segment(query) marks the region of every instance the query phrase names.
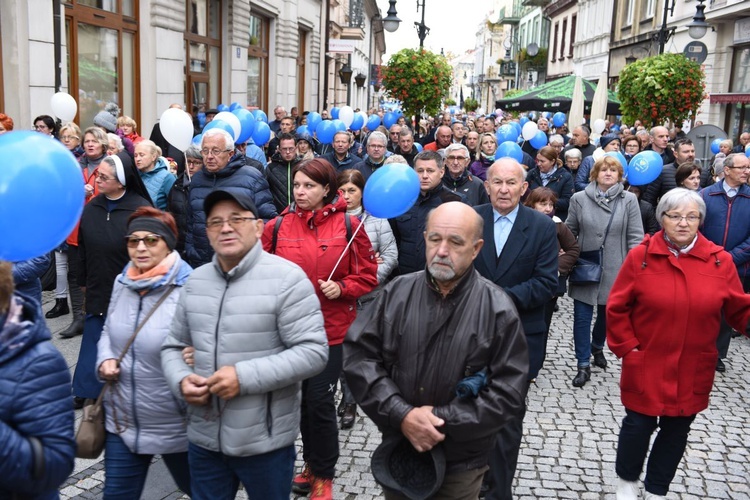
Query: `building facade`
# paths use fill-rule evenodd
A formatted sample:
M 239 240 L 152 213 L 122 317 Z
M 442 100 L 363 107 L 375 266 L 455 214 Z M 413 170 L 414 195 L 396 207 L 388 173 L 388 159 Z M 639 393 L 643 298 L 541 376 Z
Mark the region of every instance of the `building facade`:
M 578 20 L 578 4 L 576 0 L 553 0 L 544 9 L 544 13 L 550 20 L 550 25 L 548 51 L 548 58 L 546 76 L 547 81 L 552 80 L 573 74 L 574 67 L 573 63 L 574 49 Z

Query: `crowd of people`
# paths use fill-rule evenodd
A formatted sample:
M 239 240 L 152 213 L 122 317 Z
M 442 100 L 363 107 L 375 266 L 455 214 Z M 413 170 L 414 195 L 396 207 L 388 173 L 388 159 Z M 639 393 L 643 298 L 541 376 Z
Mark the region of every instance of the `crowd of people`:
M 737 148 L 728 140 L 705 166 L 696 161 L 694 144 L 677 128 L 611 125 L 597 138 L 586 125 L 553 127 L 543 115 L 535 121 L 548 143 L 538 149 L 524 142 L 520 159 L 498 156 L 497 128 L 518 118 L 500 115 L 469 117 L 447 113 L 412 124 L 402 116 L 388 128 L 337 132 L 329 145 L 303 130 L 308 114 L 276 106 L 268 144 L 240 143 L 220 127 L 205 130 L 199 142 L 181 151 L 165 140 L 157 123 L 148 139 L 138 134 L 137 123 L 109 104 L 86 129 L 42 115 L 33 120 L 35 130 L 59 140 L 79 161 L 85 195 L 84 213 L 74 231 L 52 254 L 0 266 L 0 386 L 23 386 L 10 413 L 0 410 L 4 460 L 11 456 L 23 474 L 0 474 L 0 493 L 53 496 L 74 463 L 73 412 L 105 393 L 104 498 L 139 498 L 153 455 L 161 455 L 180 490 L 194 498 L 233 498 L 241 482 L 252 498 L 288 498 L 291 491 L 318 500 L 331 498 L 339 453 L 339 431 L 353 428 L 360 408 L 384 433 L 377 455 L 426 451 L 442 474 L 423 488 L 422 497 L 510 499 L 522 439 L 526 396 L 543 372 L 547 343 L 559 297 L 567 293 L 573 300 L 571 386 L 582 389 L 596 372 L 609 368 L 605 348 L 622 360 L 621 396 L 625 411 L 617 451 L 618 499 L 638 499 L 638 481 L 650 449 L 644 484 L 647 498 L 664 498 L 682 457 L 693 418 L 707 407 L 715 372 L 724 372 L 732 336 L 745 333 L 750 315 L 750 160 L 744 153 L 750 134 L 742 133 Z M 388 220 L 370 215 L 364 195 L 367 179 L 390 162 L 410 165 L 419 179 L 419 196 L 409 210 Z M 55 304 L 44 317 L 72 316 L 60 338 L 83 337 L 72 382 L 42 320 L 40 278 L 52 265 L 56 275 Z M 627 161 L 643 150 L 655 151 L 664 163 L 660 176 L 646 185 L 629 186 L 622 163 L 607 152 L 621 152 Z M 388 499 L 411 497 L 414 485 L 390 469 L 372 468 Z M 301 432 L 303 468 L 294 474 L 295 439 Z M 598 277 L 575 277 L 582 261 L 598 269 Z M 49 405 L 42 421 L 23 410 L 39 404 Z M 0 133 L 14 129 L 13 119 L 0 113 Z M 35 377 L 18 377 L 33 362 Z M 207 110 L 206 123 L 219 112 Z

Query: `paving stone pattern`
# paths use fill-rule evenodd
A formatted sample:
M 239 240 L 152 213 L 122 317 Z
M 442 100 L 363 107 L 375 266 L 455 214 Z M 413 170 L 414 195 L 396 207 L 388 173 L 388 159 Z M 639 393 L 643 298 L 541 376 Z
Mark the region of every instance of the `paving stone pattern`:
M 546 498 L 575 499 L 613 499 L 617 479 L 614 470 L 618 433 L 624 410 L 620 403 L 618 385 L 621 363 L 608 351 L 609 370 L 592 367 L 592 380 L 582 389 L 573 388 L 570 382 L 575 373 L 572 334 L 572 301 L 567 297 L 560 301 L 560 311 L 555 314 L 545 366 L 529 394 L 523 441 L 516 478 L 515 495 L 519 500 Z M 698 416 L 693 425 L 686 452 L 667 499 L 750 499 L 750 463 L 748 413 L 750 393 L 750 338 L 732 339 L 726 373 L 717 375 L 709 409 Z M 375 424 L 360 415 L 353 429 L 340 432 L 340 456 L 333 498 L 351 500 L 383 499 L 380 489 L 369 471 L 370 457 L 381 440 Z M 104 477 L 103 460 L 82 469 L 80 465 L 60 490 L 62 499 L 101 499 Z M 186 498 L 176 488 L 158 456 L 154 461 L 143 498 L 149 500 Z M 302 466 L 300 453 L 296 466 L 298 471 Z M 243 490 L 236 498 L 247 498 Z M 53 305 L 48 301 L 45 310 Z

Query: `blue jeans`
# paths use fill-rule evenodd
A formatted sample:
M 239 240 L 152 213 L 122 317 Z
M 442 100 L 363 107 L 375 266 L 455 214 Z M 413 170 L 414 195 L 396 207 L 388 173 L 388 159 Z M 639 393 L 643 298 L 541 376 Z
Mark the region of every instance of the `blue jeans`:
M 234 500 L 240 481 L 244 485 L 248 498 L 263 500 L 288 500 L 290 496 L 294 464 L 296 453 L 293 445 L 260 455 L 241 457 L 227 456 L 220 452 L 211 451 L 190 443 L 188 450 L 188 454 L 192 479 L 192 500 Z
M 147 454 L 133 454 L 118 435 L 107 432 L 105 444 L 105 482 L 103 496 L 104 500 L 117 499 L 136 499 L 141 497 L 153 455 Z M 191 495 L 190 480 L 190 475 L 187 452 L 161 455 L 164 462 L 178 487 L 187 495 Z
M 606 305 L 597 305 L 597 317 L 592 332 L 591 327 L 594 306 L 574 299 L 574 337 L 575 353 L 578 367 L 589 367 L 592 348 L 599 350 L 603 349 L 606 339 Z
M 106 315 L 99 315 L 87 314 L 85 318 L 83 334 L 77 363 L 72 384 L 72 391 L 74 396 L 92 399 L 96 399 L 103 388 L 103 383 L 98 380 L 96 372 L 97 344 L 100 338 L 106 318 Z
M 659 430 L 651 448 L 645 479 L 645 488 L 647 492 L 657 495 L 665 496 L 674 477 L 685 450 L 689 431 L 695 415 L 680 417 L 658 416 Z M 616 472 L 619 477 L 627 481 L 637 481 L 641 473 L 648 450 L 651 436 L 657 426 L 657 418 L 626 409 L 619 437 L 616 459 Z

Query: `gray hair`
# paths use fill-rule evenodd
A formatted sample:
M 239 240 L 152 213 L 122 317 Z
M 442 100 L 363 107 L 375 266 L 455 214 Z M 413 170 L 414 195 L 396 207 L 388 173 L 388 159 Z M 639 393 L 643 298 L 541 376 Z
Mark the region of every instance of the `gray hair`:
M 117 150 L 117 152 L 119 152 L 123 151 L 124 147 L 122 140 L 117 134 L 111 133 L 107 133 L 107 137 L 108 141 L 114 141 L 115 146 Z
M 203 160 L 203 158 L 199 148 L 195 145 L 190 145 L 189 147 L 185 149 L 184 154 L 185 157 L 187 158 Z
M 455 151 L 460 150 L 466 153 L 467 157 L 469 156 L 469 152 L 467 147 L 465 145 L 458 143 L 454 143 L 444 148 L 444 153 L 447 157 L 451 152 Z
M 388 142 L 386 135 L 376 130 L 371 133 L 368 137 L 367 141 L 367 145 L 369 146 L 372 140 L 375 139 L 380 140 L 385 146 Z
M 692 202 L 697 206 L 700 216 L 700 223 L 702 224 L 705 218 L 706 212 L 706 206 L 704 201 L 698 192 L 679 187 L 670 190 L 662 196 L 656 208 L 656 217 L 659 222 L 668 211 L 680 209 L 685 207 Z
M 342 131 L 338 130 L 334 135 L 334 140 L 337 135 L 345 135 L 350 146 L 353 142 L 354 137 L 353 136 L 350 132 L 346 131 Z
M 402 126 L 402 127 L 399 133 L 399 138 L 413 136 L 413 132 L 406 126 Z
M 572 148 L 566 151 L 565 150 L 564 156 L 567 160 L 568 157 L 582 159 L 582 154 L 580 150 L 576 148 Z
M 564 139 L 561 135 L 557 134 L 554 134 L 549 137 L 548 142 L 550 144 L 554 142 L 564 144 Z
M 234 140 L 232 136 L 226 131 L 221 129 L 216 128 L 212 128 L 204 132 L 201 141 L 201 150 L 206 139 L 206 138 L 214 136 L 220 136 L 224 138 L 225 147 L 225 151 L 231 151 L 235 149 Z
M 736 158 L 744 156 L 742 153 L 732 153 L 728 155 L 727 155 L 723 162 L 723 166 L 731 168 L 735 166 L 735 160 Z M 722 154 L 720 153 L 716 155 L 717 159 L 718 159 L 719 154 Z
M 406 160 L 402 155 L 394 154 L 386 158 L 383 164 L 385 165 L 390 164 L 408 164 Z

